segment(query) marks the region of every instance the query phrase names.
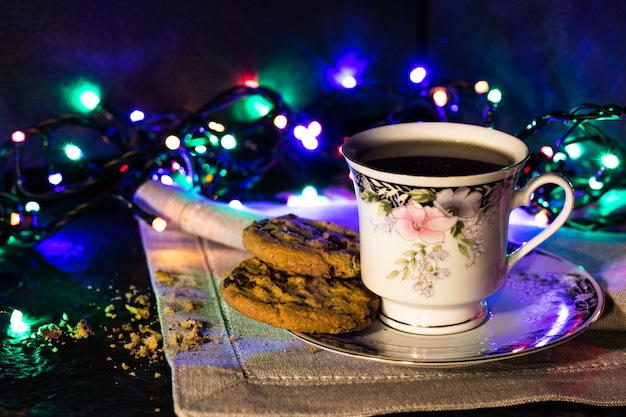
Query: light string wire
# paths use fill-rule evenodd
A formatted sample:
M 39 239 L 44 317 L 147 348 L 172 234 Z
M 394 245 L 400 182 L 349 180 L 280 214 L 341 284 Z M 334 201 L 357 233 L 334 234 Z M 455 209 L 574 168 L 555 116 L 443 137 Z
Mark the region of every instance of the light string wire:
M 575 190 L 575 215 L 569 218 L 566 225 L 582 230 L 593 230 L 622 225 L 626 222 L 626 213 L 623 209 L 623 201 L 610 212 L 599 210 L 601 200 L 612 193 L 626 189 L 626 177 L 623 164 L 626 159 L 626 151 L 619 141 L 606 134 L 600 125 L 605 127 L 607 122 L 626 121 L 626 111 L 624 107 L 616 104 L 600 105 L 589 103 L 584 103 L 567 112 L 558 110 L 549 112 L 533 120 L 516 136 L 522 140 L 529 141 L 531 137 L 554 125 L 565 127 L 565 131 L 555 138 L 552 144 L 542 146 L 538 152 L 534 152 L 523 174 L 527 179 L 546 171 L 560 173 L 571 181 Z M 548 187 L 538 190 L 534 200 L 536 213 L 544 212 L 552 219 L 558 213 L 563 194 L 557 189 Z
M 277 92 L 264 87 L 236 86 L 219 94 L 181 122 L 175 133 L 183 140 L 182 149 L 187 150 L 186 157 L 196 175 L 204 175 L 212 180 L 200 182 L 197 176 L 193 182 L 200 185 L 196 190 L 215 199 L 225 197 L 231 188 L 250 189 L 261 180 L 264 174 L 280 163 L 291 150 L 292 142 L 287 130 L 276 128 L 273 120 L 280 115 L 290 122 L 295 119 L 294 113 Z M 237 132 L 238 137 L 247 138 L 243 146 L 227 149 L 212 142 L 212 135 L 221 133 L 222 123 L 217 123 L 217 129 L 211 122 L 215 115 L 230 108 L 237 102 L 254 96 L 267 100 L 269 111 L 261 117 L 252 121 L 243 121 L 229 120 L 227 124 L 229 131 Z M 210 150 L 207 154 L 196 151 L 199 145 Z M 265 132 L 270 132 L 270 138 L 263 137 Z M 251 139 L 255 139 L 255 143 L 250 143 Z
M 278 172 L 277 177 L 305 180 L 328 160 L 340 164 L 337 150 L 345 134 L 330 135 L 336 140 L 324 138 L 315 152 L 303 151 L 304 140 L 295 135 L 296 127 L 311 120 L 309 113 L 316 113 L 312 106 L 301 113 L 294 112 L 277 92 L 265 87 L 236 86 L 217 95 L 194 112 L 182 111 L 148 115 L 130 123 L 122 122 L 100 104 L 87 114 L 71 113 L 44 120 L 27 129 L 0 149 L 0 244 L 32 245 L 56 231 L 96 205 L 113 199 L 150 224 L 157 218 L 133 204 L 131 200 L 138 186 L 148 180 L 176 182 L 211 199 L 224 200 L 248 194 L 272 171 Z M 350 90 L 338 90 L 316 104 L 336 113 L 344 98 L 359 93 L 391 97 L 393 108 L 371 120 L 363 128 L 384 124 L 426 120 L 457 121 L 462 118 L 459 111 L 470 99 L 483 111 L 479 123 L 493 128 L 495 111 L 500 100 L 489 100 L 487 90 L 479 91 L 464 81 L 451 81 L 446 83 L 424 84 L 407 92 L 364 86 Z M 568 129 L 555 143 L 555 149 L 574 143 L 573 134 L 580 131 L 622 159 L 623 152 L 616 143 L 589 122 L 625 119 L 624 109 L 618 106 L 598 106 L 586 104 L 567 112 L 551 112 L 531 122 L 517 137 L 526 140 L 555 121 L 567 123 Z M 58 155 L 68 128 L 73 135 L 99 139 L 115 150 L 114 156 L 78 157 L 72 163 Z M 39 138 L 49 173 L 78 171 L 69 180 L 50 185 L 40 185 L 41 180 L 34 181 L 23 167 L 26 147 Z M 249 119 L 234 117 L 232 109 L 249 99 L 262 100 L 264 111 Z M 557 171 L 567 165 L 559 161 L 534 158 L 526 174 L 532 176 L 541 168 Z M 549 189 L 537 205 L 537 209 L 554 213 L 559 196 Z M 575 226 L 589 228 L 606 226 L 621 217 L 571 222 Z M 70 196 L 75 205 L 61 214 L 48 214 L 52 219 L 41 225 L 44 212 L 54 213 L 54 207 L 68 205 Z M 612 186 L 621 186 L 621 178 L 613 168 L 611 177 L 604 173 L 605 191 Z M 589 192 L 585 204 L 597 201 L 602 194 Z M 30 202 L 44 205 L 41 215 Z
M 294 124 L 295 115 L 278 94 L 270 89 L 238 86 L 218 95 L 195 112 L 180 111 L 149 116 L 131 126 L 122 124 L 109 112 L 100 105 L 88 114 L 71 113 L 44 120 L 31 127 L 19 132 L 20 138 L 4 144 L 0 149 L 0 226 L 0 244 L 7 243 L 25 246 L 33 245 L 93 207 L 111 199 L 121 202 L 136 215 L 150 223 L 157 218 L 130 202 L 138 186 L 148 179 L 161 179 L 178 175 L 184 178 L 178 182 L 213 199 L 226 197 L 231 190 L 250 190 L 269 171 L 284 160 L 288 160 L 292 145 L 285 129 L 277 129 L 272 120 L 280 115 Z M 27 178 L 23 165 L 26 145 L 38 139 L 46 159 L 48 172 L 61 168 L 57 154 L 61 148 L 59 130 L 78 128 L 86 136 L 99 136 L 105 143 L 114 145 L 117 156 L 90 160 L 78 158 L 73 165 L 83 173 L 83 178 L 42 190 L 36 189 L 42 178 Z M 251 121 L 228 120 L 228 129 L 243 138 L 263 139 L 265 143 L 249 143 L 234 149 L 228 149 L 213 142 L 213 134 L 223 132 L 223 125 L 212 121 L 214 116 L 226 110 L 236 102 L 253 96 L 265 99 L 268 103 L 269 112 Z M 38 210 L 28 210 L 29 201 L 50 206 L 63 203 L 70 197 L 76 201 L 75 206 L 45 225 L 40 224 Z M 162 139 L 171 136 L 177 137 L 181 143 L 171 148 Z M 209 150 L 199 153 L 199 146 Z

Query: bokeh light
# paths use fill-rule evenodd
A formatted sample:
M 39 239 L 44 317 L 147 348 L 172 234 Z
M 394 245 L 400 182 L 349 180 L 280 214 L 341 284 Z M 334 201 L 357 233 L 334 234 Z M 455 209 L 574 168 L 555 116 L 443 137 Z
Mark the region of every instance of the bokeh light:
M 443 107 L 447 105 L 449 100 L 449 98 L 447 90 L 443 87 L 436 87 L 432 90 L 431 95 L 432 93 L 432 99 L 435 105 L 439 107 Z
M 426 78 L 427 74 L 427 72 L 426 68 L 422 66 L 419 66 L 414 68 L 414 69 L 410 71 L 409 76 L 410 81 L 416 84 L 422 83 Z
M 68 144 L 64 147 L 64 151 L 68 159 L 75 161 L 79 160 L 83 155 L 83 153 L 81 149 L 77 146 L 73 144 Z

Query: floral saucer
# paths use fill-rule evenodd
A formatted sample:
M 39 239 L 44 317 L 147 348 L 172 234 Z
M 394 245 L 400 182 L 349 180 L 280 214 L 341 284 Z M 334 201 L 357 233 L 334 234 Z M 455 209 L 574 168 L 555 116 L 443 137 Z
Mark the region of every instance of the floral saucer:
M 509 358 L 539 351 L 566 341 L 583 332 L 601 315 L 605 300 L 599 284 L 581 267 L 543 250 L 535 250 L 520 260 L 509 274 L 503 287 L 499 292 L 487 299 L 489 318 L 479 327 L 465 332 L 449 335 L 426 336 L 410 334 L 390 328 L 378 319 L 367 329 L 358 333 L 336 335 L 293 333 L 297 337 L 320 348 L 355 357 L 409 365 L 442 365 L 467 364 Z

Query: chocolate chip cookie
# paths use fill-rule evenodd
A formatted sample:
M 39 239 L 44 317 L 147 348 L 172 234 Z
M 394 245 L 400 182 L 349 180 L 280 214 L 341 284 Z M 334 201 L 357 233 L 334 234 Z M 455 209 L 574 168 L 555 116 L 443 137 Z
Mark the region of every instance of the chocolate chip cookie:
M 253 255 L 272 265 L 284 270 L 317 277 L 330 278 L 352 278 L 360 276 L 359 241 L 358 233 L 352 229 L 328 222 L 306 219 L 291 214 L 278 217 L 256 221 L 244 229 L 242 238 L 244 247 Z
M 358 331 L 370 326 L 379 306 L 379 298 L 364 287 L 360 278 L 345 279 L 323 278 L 281 270 L 256 257 L 243 261 L 229 272 L 221 283 L 219 290 L 222 297 L 229 305 L 243 314 L 258 321 L 288 330 L 309 333 L 326 333 L 333 334 Z

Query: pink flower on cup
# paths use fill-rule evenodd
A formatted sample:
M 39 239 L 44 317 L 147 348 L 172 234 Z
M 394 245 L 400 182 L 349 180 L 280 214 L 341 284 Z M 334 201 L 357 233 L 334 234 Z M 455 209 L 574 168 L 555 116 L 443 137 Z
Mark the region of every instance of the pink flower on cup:
M 461 218 L 472 218 L 477 215 L 480 208 L 482 196 L 481 193 L 475 191 L 471 193 L 469 187 L 461 187 L 453 191 L 451 188 L 440 191 L 436 194 L 436 199 L 433 203 L 434 206 L 451 216 L 457 216 Z
M 447 215 L 437 208 L 429 206 L 423 206 L 411 199 L 406 205 L 395 208 L 390 211 L 395 220 L 393 228 L 402 238 L 408 241 L 413 241 L 419 238 L 424 242 L 428 244 L 440 243 L 444 241 L 445 236 L 444 232 L 449 230 L 457 223 L 457 216 L 453 216 Z
M 402 246 L 402 251 L 386 278 L 413 281 L 413 290 L 425 297 L 434 297 L 436 282 L 454 274 L 447 266 L 449 251 L 455 244 L 459 254 L 467 258 L 467 266 L 472 266 L 485 251 L 482 228 L 489 224 L 491 216 L 497 215 L 490 207 L 499 202 L 502 186 L 490 184 L 469 187 L 447 188 L 426 187 L 418 188 L 406 185 L 392 184 L 373 179 L 354 171 L 361 192 L 360 196 L 361 202 L 377 204 L 377 215 L 371 219 L 376 233 L 395 233 L 407 243 Z M 449 244 L 443 245 L 448 237 L 454 240 Z

